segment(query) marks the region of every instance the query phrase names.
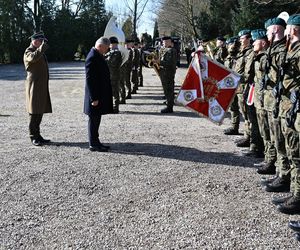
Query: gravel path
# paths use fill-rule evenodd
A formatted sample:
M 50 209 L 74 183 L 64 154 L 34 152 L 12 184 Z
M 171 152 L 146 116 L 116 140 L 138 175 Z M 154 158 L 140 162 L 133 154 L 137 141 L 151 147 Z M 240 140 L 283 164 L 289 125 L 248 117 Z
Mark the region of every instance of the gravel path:
M 293 234 L 287 226 L 288 220 L 300 218 L 280 214 L 270 202 L 272 194 L 263 192 L 259 184 L 260 177 L 256 173 L 252 158 L 242 157 L 234 142 L 240 136 L 230 137 L 223 135 L 222 130 L 229 125 L 229 118 L 225 119 L 223 126 L 218 126 L 177 105 L 173 114 L 163 115 L 159 112 L 162 107 L 162 89 L 158 78 L 151 69 L 144 69 L 144 85 L 128 104 L 120 106 L 120 114 L 108 115 L 103 118 L 100 131 L 102 141 L 113 148 L 109 153 L 89 152 L 87 141 L 87 119 L 83 112 L 84 63 L 52 63 L 50 67 L 50 93 L 52 98 L 53 114 L 45 115 L 41 126 L 43 136 L 52 140 L 52 144 L 41 147 L 33 147 L 28 138 L 28 115 L 25 110 L 24 78 L 25 74 L 22 65 L 0 66 L 0 185 L 0 249 L 281 249 L 299 249 L 299 245 L 293 238 Z M 176 76 L 177 90 L 187 69 L 179 68 Z

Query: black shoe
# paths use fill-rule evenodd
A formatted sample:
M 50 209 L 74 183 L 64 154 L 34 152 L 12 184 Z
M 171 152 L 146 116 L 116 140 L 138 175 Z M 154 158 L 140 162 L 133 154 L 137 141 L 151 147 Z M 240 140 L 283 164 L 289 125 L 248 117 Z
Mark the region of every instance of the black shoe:
M 288 225 L 289 227 L 290 228 L 295 231 L 300 232 L 300 221 L 289 221 Z
M 231 127 L 232 128 L 228 128 L 224 130 L 224 134 L 227 135 L 239 135 L 239 133 L 238 129 L 233 128 Z
M 119 109 L 113 109 L 113 113 L 116 114 L 118 114 L 119 113 Z
M 121 104 L 126 104 L 125 98 L 124 100 L 122 100 L 118 103 Z
M 278 205 L 277 208 L 278 211 L 283 213 L 285 214 L 289 214 L 291 215 L 296 214 L 300 214 L 300 199 L 293 196 L 285 202 L 283 203 Z
M 264 158 L 264 154 L 262 152 L 251 150 L 247 150 L 249 151 L 243 151 L 242 154 L 244 156 L 258 158 Z
M 162 108 L 161 113 L 173 113 L 173 108 L 168 107 L 163 109 Z
M 300 234 L 298 233 L 295 234 L 295 239 L 298 241 L 300 241 Z
M 124 98 L 127 99 L 132 99 L 132 98 L 131 94 L 129 94 Z
M 278 205 L 283 203 L 285 202 L 293 196 L 291 195 L 287 196 L 281 197 L 273 197 L 271 200 L 271 201 L 274 205 Z
M 42 146 L 42 142 L 38 139 L 32 139 L 31 141 L 34 146 Z
M 52 141 L 49 139 L 45 139 L 41 136 L 39 136 L 38 139 L 41 143 L 49 143 Z
M 264 161 L 257 163 L 252 164 L 256 167 L 262 167 L 266 165 L 267 163 L 268 162 L 264 160 Z
M 140 82 L 139 87 L 143 87 L 143 83 L 141 83 Z
M 266 185 L 271 183 L 279 176 L 277 175 L 271 177 L 270 178 L 266 177 L 262 177 L 260 182 L 262 186 L 266 186 Z
M 274 164 L 272 163 L 268 163 L 262 167 L 258 168 L 257 171 L 258 174 L 267 175 L 272 175 L 276 174 L 276 168 Z
M 108 152 L 108 148 L 104 147 L 103 148 L 100 144 L 99 146 L 90 146 L 89 149 L 90 151 L 95 152 L 95 151 L 100 152 Z
M 102 147 L 105 148 L 109 150 L 111 147 L 107 145 L 105 145 L 101 143 L 99 144 L 101 148 Z
M 283 178 L 279 177 L 274 180 L 274 181 L 269 184 L 268 183 L 265 187 L 265 191 L 268 192 L 286 192 L 290 191 L 290 180 L 287 178 Z
M 236 146 L 239 147 L 250 147 L 250 139 L 246 138 L 244 138 L 242 139 L 236 143 Z
M 137 94 L 137 91 L 136 90 L 132 90 L 131 94 Z

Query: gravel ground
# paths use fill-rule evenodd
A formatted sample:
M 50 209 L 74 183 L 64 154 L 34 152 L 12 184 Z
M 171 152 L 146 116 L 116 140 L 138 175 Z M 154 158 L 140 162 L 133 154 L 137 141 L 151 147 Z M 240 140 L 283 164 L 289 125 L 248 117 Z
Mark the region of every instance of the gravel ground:
M 50 63 L 50 91 L 54 113 L 45 115 L 41 126 L 43 136 L 53 141 L 49 146 L 33 147 L 28 139 L 28 115 L 25 110 L 24 78 L 25 74 L 22 65 L 0 66 L 0 160 L 0 249 L 299 249 L 299 245 L 293 238 L 293 234 L 287 226 L 288 221 L 299 217 L 280 214 L 270 202 L 272 194 L 263 192 L 259 184 L 260 177 L 256 174 L 252 158 L 242 157 L 234 142 L 240 136 L 230 137 L 223 135 L 222 130 L 229 125 L 229 118 L 225 119 L 223 126 L 218 126 L 177 105 L 173 114 L 163 115 L 158 111 L 163 108 L 162 89 L 158 78 L 151 69 L 144 69 L 144 85 L 128 103 L 120 107 L 120 114 L 108 115 L 103 118 L 100 131 L 102 141 L 112 147 L 109 153 L 89 152 L 87 141 L 87 119 L 83 112 L 84 63 Z M 181 67 L 176 74 L 177 90 L 187 70 Z

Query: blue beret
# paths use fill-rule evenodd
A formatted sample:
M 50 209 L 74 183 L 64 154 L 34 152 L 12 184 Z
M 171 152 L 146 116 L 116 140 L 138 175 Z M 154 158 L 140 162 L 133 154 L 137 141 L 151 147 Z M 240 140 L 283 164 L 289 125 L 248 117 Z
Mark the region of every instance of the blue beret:
M 251 35 L 251 30 L 247 29 L 243 29 L 245 30 L 241 30 L 238 34 L 239 37 L 246 35 L 250 35 L 249 36 Z
M 263 29 L 258 29 L 251 31 L 251 34 L 253 41 L 261 39 L 267 39 L 266 31 Z
M 287 21 L 288 26 L 289 25 L 293 25 L 300 26 L 300 14 L 294 14 L 296 15 L 291 15 Z
M 36 33 L 35 33 L 30 37 L 32 41 L 33 40 L 46 40 L 47 42 L 47 40 L 43 32 L 41 31 Z
M 232 38 L 228 38 L 226 41 L 226 44 L 230 44 L 235 43 L 238 39 L 238 37 L 230 37 Z
M 279 25 L 285 27 L 286 27 L 286 23 L 282 18 L 274 17 L 276 18 L 271 18 L 266 21 L 265 24 L 265 28 L 266 30 L 269 26 L 274 25 Z

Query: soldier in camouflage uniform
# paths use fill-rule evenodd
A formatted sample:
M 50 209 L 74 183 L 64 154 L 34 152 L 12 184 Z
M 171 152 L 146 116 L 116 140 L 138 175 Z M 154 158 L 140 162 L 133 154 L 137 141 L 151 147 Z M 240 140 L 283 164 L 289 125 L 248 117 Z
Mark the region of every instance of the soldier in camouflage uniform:
M 285 142 L 281 127 L 282 127 L 281 118 L 279 117 L 274 117 L 275 104 L 276 100 L 273 93 L 273 90 L 277 83 L 278 79 L 278 74 L 281 63 L 285 53 L 285 44 L 284 31 L 286 23 L 283 19 L 277 17 L 269 19 L 265 23 L 265 27 L 267 31 L 268 40 L 273 43 L 270 49 L 270 70 L 268 76 L 269 79 L 262 88 L 264 89 L 264 108 L 268 114 L 267 118 L 270 130 L 271 142 L 274 142 L 276 150 L 276 159 L 275 166 L 272 164 L 265 164 L 256 171 L 260 174 L 273 174 L 277 173 L 275 177 L 273 177 L 266 181 L 265 191 L 270 192 L 283 192 L 289 190 L 290 182 L 290 168 L 287 156 Z
M 113 112 L 115 113 L 119 113 L 119 105 L 120 99 L 119 95 L 120 85 L 120 70 L 122 61 L 122 57 L 121 53 L 118 48 L 118 39 L 115 37 L 110 37 L 109 39 L 111 44 L 110 45 L 110 51 L 105 55 L 109 68 L 110 72 L 110 76 L 112 88 L 113 102 Z
M 231 127 L 224 130 L 224 134 L 229 135 L 238 135 L 239 133 L 240 115 L 239 111 L 238 98 L 236 94 L 230 107 L 231 119 Z M 239 44 L 238 39 L 237 37 L 233 37 L 228 39 L 227 40 L 226 42 L 227 46 L 228 56 L 226 57 L 224 62 L 224 66 L 230 69 L 233 69 L 235 62 L 239 49 Z
M 228 54 L 228 52 L 226 46 L 226 42 L 225 44 L 226 39 L 223 37 L 218 37 L 216 43 L 217 50 L 216 51 L 214 54 L 214 59 L 219 62 L 219 63 L 224 64 L 224 62 Z
M 142 71 L 143 65 L 141 57 L 143 52 L 145 49 L 145 44 L 143 44 L 139 49 L 140 60 L 139 65 L 138 71 L 139 85 L 141 87 L 143 87 L 143 75 Z
M 286 55 L 283 59 L 283 72 L 282 76 L 283 80 L 283 92 L 282 92 L 279 110 L 279 114 L 281 119 L 281 126 L 285 139 L 288 158 L 291 165 L 291 196 L 283 198 L 277 208 L 279 211 L 288 214 L 300 214 L 300 164 L 299 143 L 300 121 L 299 99 L 300 83 L 300 15 L 291 15 L 287 21 L 286 35 L 288 36 L 287 49 L 288 50 Z
M 159 61 L 156 62 L 159 63 L 160 67 L 159 74 L 167 101 L 167 107 L 161 110 L 161 113 L 172 113 L 173 111 L 174 99 L 174 81 L 176 70 L 177 57 L 177 53 L 176 49 L 172 47 L 172 42 L 171 37 L 167 36 L 163 37 L 162 36 L 163 46 L 160 51 L 159 56 Z
M 125 45 L 129 52 L 129 56 L 127 61 L 121 66 L 121 72 L 120 89 L 120 93 L 121 99 L 120 104 L 125 104 L 125 99 L 131 99 L 131 82 L 130 80 L 132 65 L 133 51 L 132 53 L 133 40 L 126 40 Z M 126 96 L 126 92 L 125 85 L 127 89 L 127 94 Z
M 240 83 L 237 92 L 239 107 L 241 113 L 244 119 L 244 138 L 238 141 L 236 144 L 239 147 L 250 147 L 250 125 L 248 117 L 246 102 L 245 96 L 249 95 L 248 94 L 248 80 L 245 76 L 245 66 L 248 59 L 249 61 L 249 56 L 252 52 L 251 41 L 251 30 L 241 30 L 238 35 L 240 38 L 240 44 L 241 42 L 240 50 L 236 57 L 236 61 L 233 70 L 237 73 L 241 75 Z
M 140 53 L 138 47 L 138 42 L 136 41 L 132 49 L 133 53 L 132 64 L 131 81 L 133 85 L 133 89 L 131 93 L 131 94 L 135 94 L 137 93 L 139 81 L 138 76 L 138 69 L 140 65 Z

